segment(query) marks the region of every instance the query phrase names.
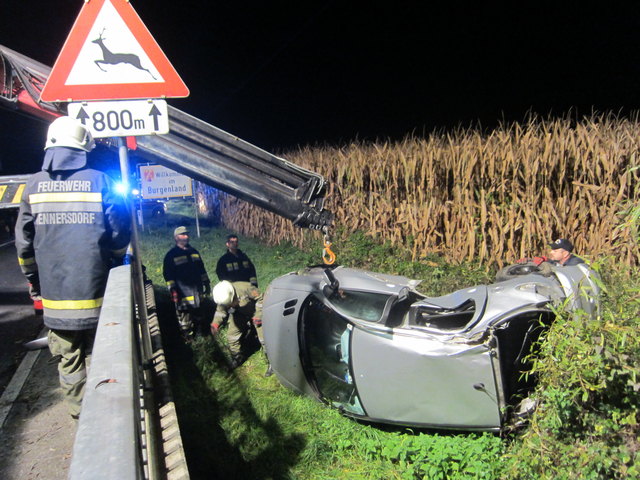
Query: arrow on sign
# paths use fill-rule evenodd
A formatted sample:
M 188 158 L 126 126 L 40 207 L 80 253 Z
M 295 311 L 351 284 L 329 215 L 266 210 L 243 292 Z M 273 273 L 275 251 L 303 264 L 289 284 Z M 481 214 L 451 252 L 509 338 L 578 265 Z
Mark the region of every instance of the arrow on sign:
M 161 116 L 162 114 L 155 104 L 156 103 L 154 103 L 150 112 L 149 111 L 149 115 L 153 117 L 154 123 L 154 130 L 158 131 L 159 127 L 159 123 L 158 116 Z
M 90 117 L 83 107 L 81 107 L 76 116 L 76 120 L 77 119 L 81 121 L 82 125 L 86 125 L 87 121 Z

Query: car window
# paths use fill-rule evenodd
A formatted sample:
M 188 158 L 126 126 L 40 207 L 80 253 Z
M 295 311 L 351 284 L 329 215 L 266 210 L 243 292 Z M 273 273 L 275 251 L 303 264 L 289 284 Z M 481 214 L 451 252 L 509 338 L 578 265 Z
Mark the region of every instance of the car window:
M 381 318 L 390 295 L 378 293 L 339 289 L 329 300 L 336 309 L 345 315 L 367 321 L 378 322 Z
M 364 411 L 360 403 L 350 367 L 350 344 L 352 325 L 340 314 L 323 304 L 321 300 L 312 296 L 305 305 L 301 317 L 302 340 L 305 359 L 305 369 L 311 380 L 319 391 L 323 399 L 335 407 L 357 414 L 364 415 Z

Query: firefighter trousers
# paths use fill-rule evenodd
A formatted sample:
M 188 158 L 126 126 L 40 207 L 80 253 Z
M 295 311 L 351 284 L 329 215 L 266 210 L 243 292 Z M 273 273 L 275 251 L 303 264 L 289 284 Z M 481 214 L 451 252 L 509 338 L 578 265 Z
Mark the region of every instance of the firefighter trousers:
M 52 355 L 60 357 L 58 367 L 60 385 L 65 397 L 69 413 L 75 418 L 79 417 L 93 345 L 97 329 L 93 329 L 73 331 L 69 330 L 50 330 L 48 334 L 49 349 Z
M 194 335 L 208 336 L 210 332 L 210 320 L 211 322 L 210 307 L 204 302 L 198 307 L 183 307 L 176 312 L 181 334 L 185 337 L 191 337 Z
M 236 313 L 230 315 L 227 333 L 227 342 L 230 350 L 233 356 L 239 356 L 248 357 L 246 350 L 257 340 L 260 346 L 264 345 L 262 333 L 262 327 L 254 325 L 251 319 Z

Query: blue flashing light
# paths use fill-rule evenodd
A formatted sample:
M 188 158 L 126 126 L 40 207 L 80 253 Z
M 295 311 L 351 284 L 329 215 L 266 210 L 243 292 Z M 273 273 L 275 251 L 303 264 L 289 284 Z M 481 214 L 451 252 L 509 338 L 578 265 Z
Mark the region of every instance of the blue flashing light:
M 127 193 L 128 189 L 128 185 L 122 182 L 118 182 L 115 186 L 116 191 L 121 194 L 124 195 Z

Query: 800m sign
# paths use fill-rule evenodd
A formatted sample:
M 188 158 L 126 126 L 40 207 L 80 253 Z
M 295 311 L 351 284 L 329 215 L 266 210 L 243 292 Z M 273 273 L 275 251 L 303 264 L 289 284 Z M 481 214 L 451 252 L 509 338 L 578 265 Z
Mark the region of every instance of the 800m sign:
M 148 100 L 107 101 L 103 102 L 76 102 L 68 104 L 68 116 L 78 120 L 89 129 L 95 138 L 110 137 L 151 135 L 156 134 L 164 134 L 169 133 L 168 108 L 165 100 Z

